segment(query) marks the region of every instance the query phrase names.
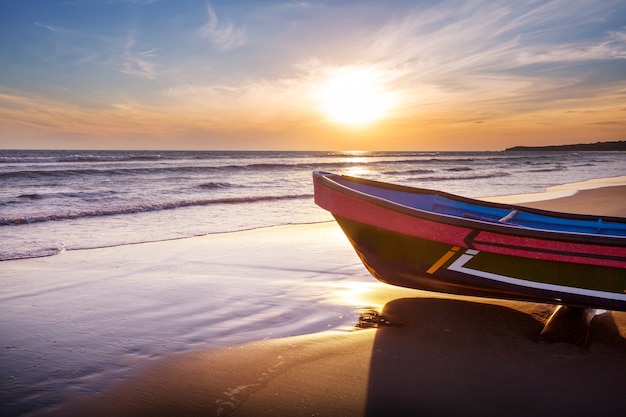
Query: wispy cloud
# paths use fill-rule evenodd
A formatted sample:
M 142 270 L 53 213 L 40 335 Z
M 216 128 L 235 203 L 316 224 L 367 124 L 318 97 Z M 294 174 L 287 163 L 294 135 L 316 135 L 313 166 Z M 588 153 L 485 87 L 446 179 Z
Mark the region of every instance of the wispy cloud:
M 59 31 L 59 29 L 49 25 L 36 21 L 35 20 L 34 24 L 39 27 L 44 28 L 50 31 L 55 32 Z
M 449 4 L 410 14 L 404 18 L 390 22 L 377 31 L 369 47 L 363 49 L 361 60 L 398 72 L 396 87 L 415 93 L 406 95 L 416 103 L 437 104 L 428 98 L 434 97 L 443 105 L 467 103 L 495 107 L 508 103 L 510 112 L 523 111 L 531 102 L 540 107 L 559 100 L 590 100 L 593 94 L 589 87 L 579 89 L 592 71 L 599 71 L 626 57 L 626 33 L 618 30 L 601 31 L 596 28 L 610 12 L 605 6 L 606 2 L 566 2 L 559 0 L 550 2 L 525 4 L 517 3 L 487 4 L 483 2 L 466 3 L 463 7 L 453 7 Z M 595 77 L 597 93 L 604 96 L 608 85 L 626 87 L 626 82 L 608 78 Z M 436 94 L 422 95 L 419 91 L 437 89 Z M 579 70 L 583 64 L 593 62 L 595 67 Z
M 245 44 L 247 37 L 245 27 L 237 27 L 233 22 L 228 20 L 224 22 L 219 20 L 215 12 L 211 6 L 207 6 L 208 18 L 208 22 L 200 28 L 198 29 L 198 33 L 209 40 L 216 48 L 223 51 L 237 48 Z
M 76 4 L 81 5 L 91 5 L 114 4 L 121 4 L 125 3 L 132 4 L 137 4 L 141 5 L 145 4 L 147 5 L 161 1 L 162 0 L 65 0 L 64 3 L 67 4 L 72 5 Z
M 518 56 L 517 62 L 521 65 L 540 63 L 576 62 L 596 60 L 626 59 L 626 32 L 609 32 L 605 37 L 594 42 L 582 42 L 558 45 L 550 50 L 535 48 L 529 48 L 529 50 L 522 51 Z
M 124 58 L 120 72 L 141 78 L 154 80 L 156 77 L 156 64 L 149 59 L 155 57 L 157 49 L 155 48 L 143 51 L 135 51 L 136 35 L 133 31 L 127 38 L 124 50 Z
M 54 33 L 60 35 L 65 35 L 70 37 L 79 36 L 85 36 L 85 34 L 69 28 L 65 27 L 52 25 L 38 21 L 35 21 L 34 24 L 36 26 Z
M 245 83 L 216 86 L 209 81 L 182 85 L 172 85 L 164 94 L 179 103 L 191 103 L 205 109 L 219 103 L 219 107 L 244 108 L 265 113 L 255 108 L 257 102 L 285 111 L 309 98 L 311 90 L 322 84 L 329 74 L 342 68 L 359 67 L 374 69 L 381 75 L 378 81 L 397 94 L 399 106 L 409 117 L 413 117 L 416 107 L 446 113 L 462 111 L 473 113 L 480 121 L 544 109 L 569 108 L 600 105 L 594 97 L 614 97 L 609 88 L 617 83 L 597 76 L 594 84 L 585 80 L 589 73 L 567 68 L 589 61 L 623 59 L 625 51 L 624 33 L 619 31 L 600 31 L 584 38 L 577 33 L 581 27 L 592 26 L 606 14 L 606 9 L 598 10 L 600 3 L 588 4 L 577 3 L 565 13 L 555 13 L 569 4 L 559 0 L 520 5 L 514 2 L 495 5 L 480 1 L 470 2 L 458 7 L 445 2 L 441 6 L 417 10 L 386 22 L 363 36 L 361 45 L 344 54 L 350 58 L 342 62 L 340 55 L 329 53 L 332 58 L 309 55 L 306 59 L 292 63 L 292 68 L 285 67 L 280 75 L 274 76 L 251 71 Z M 230 39 L 234 29 L 232 23 L 220 25 L 214 11 L 209 7 L 210 22 L 204 27 L 218 33 L 223 28 L 223 39 Z M 333 45 L 328 45 L 323 51 L 333 52 Z M 526 68 L 540 63 L 546 68 Z M 626 84 L 622 79 L 622 92 Z

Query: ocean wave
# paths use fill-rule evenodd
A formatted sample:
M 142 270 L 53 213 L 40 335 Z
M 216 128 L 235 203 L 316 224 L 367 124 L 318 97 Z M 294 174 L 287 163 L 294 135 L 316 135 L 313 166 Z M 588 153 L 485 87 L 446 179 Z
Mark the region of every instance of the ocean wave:
M 63 243 L 59 242 L 57 246 L 52 246 L 34 247 L 29 249 L 17 250 L 17 251 L 13 248 L 6 252 L 0 247 L 0 261 L 5 261 L 23 259 L 46 257 L 53 256 L 65 252 L 65 247 Z
M 118 194 L 118 191 L 112 190 L 103 190 L 99 191 L 81 191 L 59 192 L 49 192 L 27 193 L 21 194 L 11 199 L 1 202 L 6 205 L 15 204 L 30 204 L 38 200 L 51 199 L 80 199 L 94 201 L 102 198 L 106 198 Z
M 443 158 L 438 157 L 434 158 L 430 158 L 420 162 L 436 163 L 439 164 L 444 163 L 448 163 L 475 162 L 477 159 L 473 157 L 469 157 Z
M 527 172 L 540 173 L 553 172 L 562 171 L 566 169 L 565 167 L 555 167 L 551 168 L 547 168 L 533 169 L 527 171 Z
M 11 226 L 52 221 L 71 220 L 83 218 L 133 214 L 155 211 L 168 210 L 197 206 L 204 206 L 226 204 L 246 204 L 270 201 L 277 201 L 301 199 L 309 199 L 314 196 L 311 194 L 297 194 L 295 195 L 238 197 L 214 199 L 191 200 L 137 205 L 104 209 L 76 211 L 76 212 L 55 213 L 17 217 L 0 217 L 0 226 Z
M 0 179 L 6 180 L 25 179 L 36 180 L 42 178 L 63 178 L 81 176 L 92 176 L 96 175 L 103 176 L 108 176 L 118 174 L 124 174 L 123 170 L 115 169 L 111 170 L 105 169 L 43 169 L 41 170 L 24 170 L 5 172 L 0 172 Z
M 437 182 L 442 181 L 471 180 L 504 177 L 512 175 L 506 172 L 496 172 L 494 173 L 482 174 L 463 176 L 436 176 L 418 177 L 417 180 L 420 181 L 430 181 Z
M 45 197 L 41 194 L 37 193 L 30 193 L 26 194 L 22 194 L 16 197 L 19 199 L 34 200 L 44 199 L 43 198 Z
M 527 165 L 552 165 L 555 163 L 552 161 L 525 161 L 524 164 Z
M 233 188 L 237 186 L 235 185 L 230 183 L 222 182 L 206 182 L 208 183 L 203 183 L 196 186 L 197 188 L 204 189 L 220 189 Z
M 374 161 L 365 163 L 354 161 L 334 161 L 336 162 L 298 163 L 248 163 L 224 165 L 212 165 L 208 164 L 196 165 L 158 166 L 132 167 L 115 166 L 113 167 L 99 166 L 79 168 L 70 168 L 66 165 L 57 167 L 47 167 L 40 169 L 26 169 L 0 172 L 0 179 L 7 180 L 17 179 L 60 178 L 83 176 L 87 177 L 96 176 L 155 175 L 163 174 L 170 175 L 182 174 L 233 173 L 239 171 L 246 172 L 250 171 L 267 172 L 285 170 L 306 171 L 337 169 L 344 167 L 361 166 L 368 166 L 372 164 L 395 164 L 395 161 Z
M 113 155 L 91 154 L 74 154 L 70 155 L 35 156 L 0 156 L 0 164 L 44 164 L 57 163 L 106 162 L 150 161 L 154 161 L 162 159 L 162 155 L 158 154 L 134 155 L 136 154 Z
M 128 155 L 74 155 L 59 157 L 56 162 L 64 163 L 81 162 L 116 162 L 139 161 L 154 161 L 162 159 L 162 156 L 158 154 L 146 155 L 135 155 L 132 154 Z
M 31 169 L 0 172 L 0 180 L 26 179 L 35 180 L 42 178 L 92 177 L 107 177 L 147 175 L 205 175 L 211 173 L 221 173 L 225 175 L 238 172 L 259 172 L 266 173 L 285 170 L 294 171 L 304 171 L 327 170 L 340 172 L 343 168 L 362 167 L 372 167 L 390 175 L 416 175 L 434 173 L 436 169 L 431 169 L 431 163 L 436 166 L 443 161 L 453 163 L 472 161 L 471 157 L 452 161 L 439 159 L 423 161 L 409 160 L 400 161 L 394 160 L 354 161 L 349 160 L 288 163 L 247 163 L 223 165 L 212 165 L 206 164 L 173 166 L 163 165 L 139 167 L 107 167 L 103 166 L 97 167 L 71 168 L 64 166 L 57 168 Z M 437 167 L 437 169 L 453 172 L 474 171 L 472 167 L 466 165 L 458 166 Z M 415 168 L 384 170 L 385 166 L 399 167 L 403 165 L 419 166 Z M 223 188 L 227 187 L 217 182 L 213 183 L 209 182 L 206 188 Z
M 407 169 L 394 169 L 395 174 L 419 174 L 432 172 L 431 166 L 447 166 L 446 170 L 459 171 L 473 170 L 471 166 L 482 161 L 474 157 L 462 157 L 446 158 L 418 155 L 413 158 L 390 158 L 381 159 L 381 156 L 372 156 L 314 161 L 310 159 L 291 161 L 280 161 L 254 162 L 244 159 L 239 160 L 235 163 L 220 165 L 218 159 L 207 159 L 197 163 L 170 164 L 160 155 L 99 155 L 72 155 L 29 158 L 41 162 L 53 162 L 62 160 L 66 162 L 85 162 L 82 166 L 63 164 L 40 165 L 36 164 L 15 167 L 0 173 L 0 180 L 50 178 L 57 177 L 61 178 L 83 176 L 87 177 L 102 176 L 149 175 L 194 175 L 211 173 L 260 172 L 333 170 L 340 171 L 344 168 L 361 167 L 373 167 L 377 170 L 387 166 L 398 167 L 407 165 Z M 153 164 L 139 165 L 130 165 L 118 164 L 112 165 L 100 164 L 104 162 L 121 162 L 138 160 L 157 161 Z
M 401 170 L 387 171 L 383 172 L 384 175 L 416 175 L 433 173 L 436 171 L 432 169 L 408 169 L 410 170 L 405 170 L 399 171 Z

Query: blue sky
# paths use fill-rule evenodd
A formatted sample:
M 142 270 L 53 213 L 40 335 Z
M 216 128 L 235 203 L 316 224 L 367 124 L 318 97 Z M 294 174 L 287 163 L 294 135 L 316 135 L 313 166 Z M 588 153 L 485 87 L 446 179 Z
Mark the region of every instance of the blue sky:
M 518 144 L 549 144 L 626 139 L 626 1 L 340 1 L 300 2 L 278 1 L 84 0 L 11 0 L 3 2 L 0 24 L 0 148 L 319 149 L 499 149 Z M 362 79 L 348 94 L 359 97 L 361 104 L 338 98 L 336 89 L 320 96 L 326 85 L 338 77 L 343 84 Z M 356 120 L 332 112 L 343 106 L 370 115 L 367 104 L 389 103 L 371 112 L 371 120 Z M 360 96 L 358 91 L 373 91 Z

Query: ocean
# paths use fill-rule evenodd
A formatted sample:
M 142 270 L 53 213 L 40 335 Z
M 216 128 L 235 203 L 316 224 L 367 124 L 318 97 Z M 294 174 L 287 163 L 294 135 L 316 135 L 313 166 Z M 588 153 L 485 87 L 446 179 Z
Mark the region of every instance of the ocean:
M 314 204 L 311 171 L 321 170 L 480 197 L 541 192 L 553 185 L 626 175 L 626 153 L 597 152 L 356 152 L 34 151 L 0 150 L 0 294 L 0 416 L 28 416 L 101 391 L 132 375 L 151 361 L 166 355 L 202 349 L 230 347 L 260 340 L 354 328 L 361 311 L 370 307 L 359 302 L 360 291 L 374 291 L 381 284 L 369 275 L 337 227 L 281 228 L 275 226 L 329 222 L 331 215 Z M 246 230 L 248 234 L 225 233 Z M 210 240 L 200 237 L 215 234 Z
M 618 152 L 292 152 L 152 151 L 80 151 L 0 150 L 0 260 L 51 256 L 66 250 L 77 250 L 165 240 L 281 225 L 322 222 L 332 220 L 329 214 L 315 206 L 312 192 L 311 171 L 322 170 L 426 188 L 434 188 L 470 197 L 479 197 L 540 192 L 551 186 L 597 178 L 626 175 L 626 153 Z

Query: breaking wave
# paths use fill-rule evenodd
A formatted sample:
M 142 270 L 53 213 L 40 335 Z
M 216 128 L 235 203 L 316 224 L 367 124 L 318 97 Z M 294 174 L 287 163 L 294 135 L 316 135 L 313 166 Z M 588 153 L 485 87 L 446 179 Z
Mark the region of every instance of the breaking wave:
M 70 220 L 82 218 L 121 215 L 164 210 L 170 210 L 187 207 L 226 204 L 246 204 L 267 201 L 295 200 L 300 199 L 309 199 L 314 196 L 311 194 L 296 194 L 298 195 L 264 196 L 240 197 L 212 199 L 188 200 L 172 202 L 137 205 L 115 208 L 59 213 L 18 217 L 0 217 L 0 226 L 4 226 L 46 222 L 51 221 Z

